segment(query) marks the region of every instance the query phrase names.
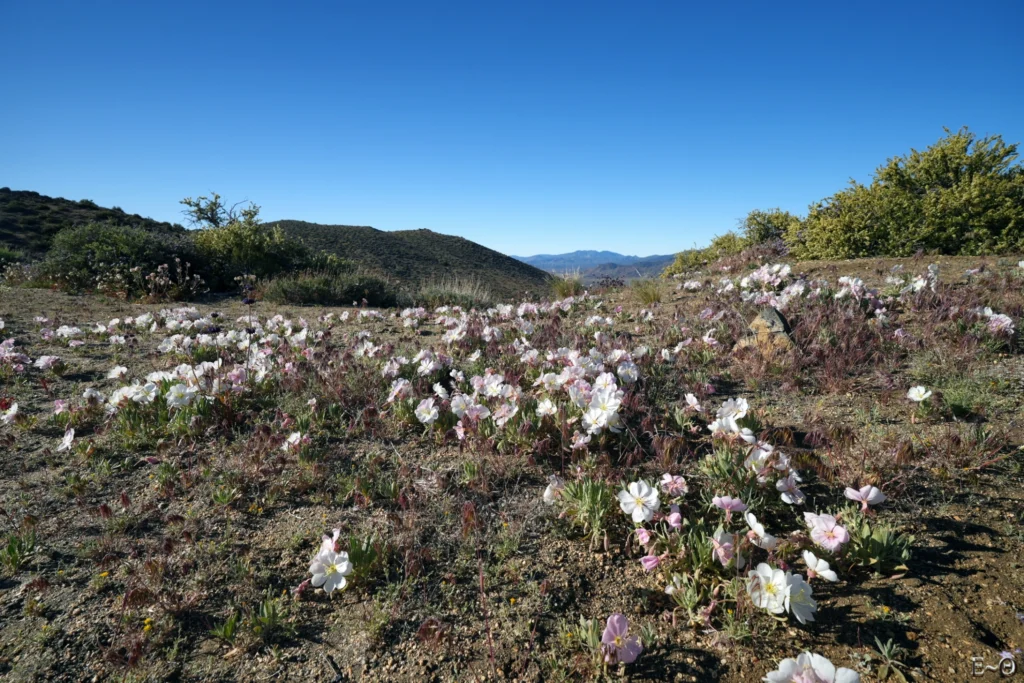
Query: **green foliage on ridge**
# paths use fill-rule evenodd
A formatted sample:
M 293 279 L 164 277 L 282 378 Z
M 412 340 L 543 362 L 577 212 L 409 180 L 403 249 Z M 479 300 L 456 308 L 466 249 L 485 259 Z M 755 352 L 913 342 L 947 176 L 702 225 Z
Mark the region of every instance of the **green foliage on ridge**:
M 866 185 L 852 180 L 849 187 L 811 205 L 806 219 L 778 209 L 750 212 L 738 230 L 715 238 L 708 248 L 682 251 L 663 275 L 683 273 L 724 258 L 738 256 L 755 247 L 770 245 L 779 253 L 798 259 L 842 259 L 884 256 L 910 256 L 920 251 L 932 254 L 963 255 L 1007 254 L 1024 252 L 1024 171 L 1018 162 L 1017 145 L 1005 143 L 999 134 L 980 138 L 965 127 L 947 134 L 924 151 L 912 150 L 907 155 L 890 158 L 874 172 L 871 182 Z

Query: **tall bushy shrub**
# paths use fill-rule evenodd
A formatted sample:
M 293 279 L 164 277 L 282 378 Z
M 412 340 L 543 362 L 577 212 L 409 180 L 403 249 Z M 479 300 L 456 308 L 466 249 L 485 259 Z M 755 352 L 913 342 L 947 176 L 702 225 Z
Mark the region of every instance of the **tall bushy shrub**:
M 301 241 L 289 237 L 279 228 L 271 228 L 255 220 L 239 220 L 222 226 L 202 229 L 195 234 L 195 241 L 198 248 L 212 267 L 212 283 L 215 288 L 229 288 L 236 275 L 249 274 L 262 278 L 269 277 L 281 272 L 301 268 L 309 263 L 310 253 Z
M 909 256 L 919 252 L 967 255 L 1019 253 L 1024 250 L 1024 171 L 1018 162 L 1017 144 L 1006 144 L 999 135 L 979 138 L 965 127 L 954 133 L 946 129 L 946 135 L 927 149 L 892 158 L 877 168 L 869 185 L 852 182 L 849 187 L 810 206 L 806 220 L 780 209 L 752 211 L 741 224 L 739 234 L 731 232 L 714 239 L 708 248 L 682 251 L 664 274 L 669 275 L 695 270 L 726 257 L 735 256 L 751 246 L 784 244 L 789 256 L 799 259 L 839 259 L 880 256 Z
M 60 287 L 73 291 L 86 291 L 104 285 L 120 287 L 129 296 L 145 294 L 144 277 L 162 265 L 174 262 L 175 258 L 191 265 L 193 272 L 204 272 L 205 264 L 188 234 L 158 233 L 137 227 L 100 223 L 90 223 L 61 230 L 55 237 L 52 245 L 41 265 L 42 274 Z
M 1017 145 L 1005 143 L 999 135 L 980 138 L 965 128 L 948 134 L 926 150 L 892 158 L 877 169 L 869 186 L 853 182 L 850 187 L 811 206 L 804 225 L 791 227 L 785 238 L 793 254 L 799 258 L 835 259 L 874 256 L 910 256 L 920 250 L 931 253 L 974 255 L 1012 253 L 1024 250 L 1024 174 L 1017 162 Z

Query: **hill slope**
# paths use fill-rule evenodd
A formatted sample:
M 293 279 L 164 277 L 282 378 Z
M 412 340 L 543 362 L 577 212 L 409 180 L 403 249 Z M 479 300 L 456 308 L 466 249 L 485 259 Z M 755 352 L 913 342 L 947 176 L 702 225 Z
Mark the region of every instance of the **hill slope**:
M 184 232 L 184 226 L 161 222 L 135 214 L 129 214 L 117 207 L 111 208 L 100 207 L 88 200 L 77 201 L 50 197 L 29 191 L 15 191 L 5 187 L 0 189 L 0 244 L 32 254 L 41 254 L 48 249 L 55 234 L 63 228 L 91 222 L 111 222 L 121 225 L 132 225 L 160 232 Z
M 282 228 L 286 233 L 299 237 L 312 249 L 331 252 L 369 268 L 389 275 L 410 286 L 446 279 L 477 280 L 495 296 L 510 297 L 528 292 L 540 293 L 546 290 L 549 275 L 541 270 L 461 237 L 441 234 L 429 230 L 383 231 L 364 226 L 325 225 L 292 220 L 280 220 L 267 223 Z

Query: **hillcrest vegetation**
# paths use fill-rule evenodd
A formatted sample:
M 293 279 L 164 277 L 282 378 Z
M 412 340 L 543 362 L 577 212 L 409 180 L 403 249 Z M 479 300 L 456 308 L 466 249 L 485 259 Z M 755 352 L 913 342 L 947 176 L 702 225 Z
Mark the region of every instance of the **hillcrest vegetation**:
M 485 306 L 495 297 L 541 293 L 548 289 L 548 274 L 464 239 L 425 231 L 385 232 L 366 227 L 319 225 L 294 221 L 263 222 L 256 204 L 227 206 L 218 194 L 183 199 L 185 217 L 193 229 L 131 216 L 118 209 L 104 209 L 87 200 L 76 202 L 1 188 L 0 193 L 0 267 L 8 286 L 52 288 L 71 293 L 100 293 L 126 301 L 168 302 L 196 300 L 206 295 L 221 295 L 244 288 L 249 298 L 296 304 L 338 305 L 364 302 L 375 307 L 440 301 Z
M 946 130 L 946 135 L 929 148 L 890 159 L 877 168 L 869 185 L 852 181 L 846 189 L 811 205 L 803 218 L 780 209 L 751 211 L 738 230 L 716 237 L 707 248 L 682 251 L 663 274 L 677 276 L 718 262 L 726 266 L 758 264 L 767 259 L 836 260 L 869 257 L 906 257 L 920 253 L 928 255 L 1004 255 L 1024 253 L 1024 170 L 1018 162 L 1017 144 L 1007 144 L 997 135 L 979 138 L 965 127 L 955 132 Z

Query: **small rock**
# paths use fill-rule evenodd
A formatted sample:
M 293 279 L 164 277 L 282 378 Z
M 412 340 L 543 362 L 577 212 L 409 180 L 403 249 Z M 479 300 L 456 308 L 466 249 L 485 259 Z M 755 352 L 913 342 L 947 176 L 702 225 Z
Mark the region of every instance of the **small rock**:
M 773 355 L 783 353 L 796 348 L 790 336 L 790 328 L 788 323 L 779 311 L 771 307 L 766 307 L 752 320 L 748 327 L 749 334 L 738 341 L 733 351 L 745 348 L 754 348 L 764 355 Z

